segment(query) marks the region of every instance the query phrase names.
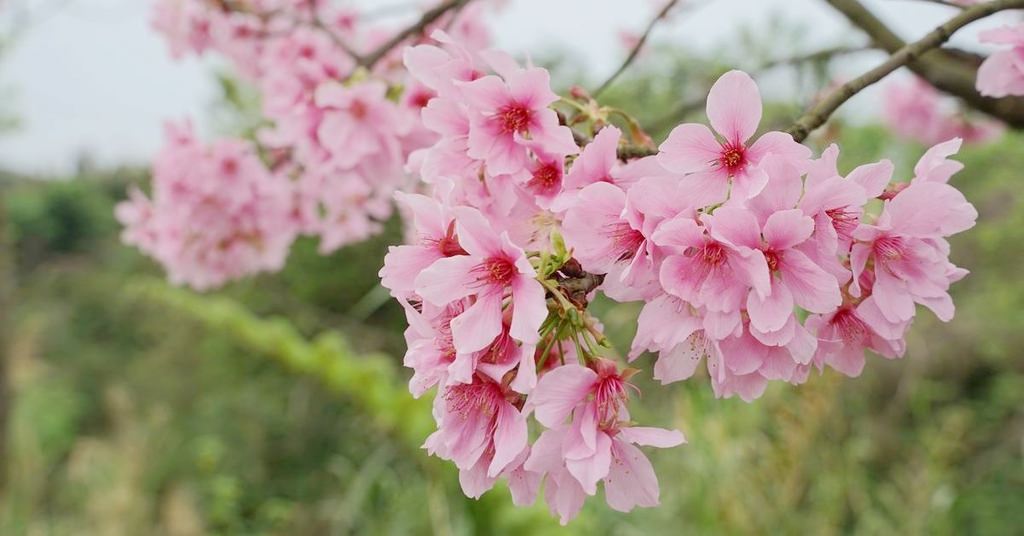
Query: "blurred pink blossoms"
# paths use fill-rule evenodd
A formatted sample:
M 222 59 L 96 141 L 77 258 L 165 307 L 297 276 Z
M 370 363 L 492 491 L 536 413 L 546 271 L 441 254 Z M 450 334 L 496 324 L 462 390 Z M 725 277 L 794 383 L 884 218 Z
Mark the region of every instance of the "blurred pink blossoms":
M 1024 23 L 1019 23 L 1014 26 L 1006 26 L 982 32 L 979 38 L 981 42 L 1009 46 L 1009 50 L 1001 50 L 993 53 L 985 59 L 978 71 L 976 87 L 982 95 L 993 97 L 1016 96 L 1024 95 Z
M 947 288 L 967 273 L 949 263 L 947 237 L 972 227 L 977 212 L 947 181 L 962 165 L 949 159 L 961 146 L 958 138 L 936 145 L 921 159 L 910 182 L 891 183 L 893 167 L 888 161 L 862 165 L 843 177 L 837 169 L 838 148 L 833 145 L 818 159 L 786 134 L 772 131 L 755 137 L 763 110 L 758 88 L 745 72 L 727 72 L 710 91 L 707 113 L 712 126 L 680 124 L 653 156 L 621 160 L 618 150 L 645 142 L 645 136 L 627 136 L 584 94 L 574 93 L 576 116 L 568 118 L 543 69 L 518 65 L 504 53 L 466 48 L 439 31 L 436 44 L 407 48 L 404 61 L 416 80 L 436 94 L 422 110 L 423 124 L 437 135 L 435 143 L 410 155 L 409 166 L 426 184 L 422 193 L 398 195 L 409 226 L 408 243 L 391 248 L 379 275 L 409 316 L 407 365 L 415 371 L 409 387 L 416 397 L 436 386 L 435 413 L 439 430 L 426 441 L 428 451 L 457 464 L 465 494 L 476 498 L 504 477 L 516 504 L 532 503 L 544 482 L 544 498 L 553 514 L 566 524 L 602 486 L 608 505 L 622 511 L 659 504 L 659 485 L 653 467 L 638 446 L 665 448 L 685 443 L 681 432 L 635 425 L 629 409 L 636 370 L 619 365 L 588 305 L 598 291 L 616 300 L 644 302 L 629 361 L 656 352 L 653 376 L 665 384 L 694 377 L 702 361 L 716 396 L 757 399 L 772 380 L 798 384 L 827 366 L 852 377 L 861 374 L 867 349 L 891 359 L 904 354 L 904 335 L 920 303 L 948 321 L 954 312 Z
M 195 139 L 190 124 L 181 125 L 167 124 L 166 129 L 166 144 L 154 162 L 151 200 L 137 190 L 132 190 L 130 199 L 117 207 L 116 216 L 125 227 L 123 238 L 126 243 L 135 246 L 164 265 L 172 282 L 203 290 L 219 286 L 228 281 L 263 271 L 277 271 L 283 267 L 298 228 L 292 217 L 291 188 L 286 180 L 267 171 L 250 143 L 237 140 L 222 140 L 207 147 Z
M 967 113 L 957 109 L 955 99 L 944 96 L 932 86 L 920 78 L 914 77 L 890 82 L 884 89 L 883 122 L 889 129 L 903 137 L 927 145 L 932 145 L 956 137 L 963 139 L 965 143 L 982 143 L 994 140 L 1004 132 L 1004 126 L 997 121 Z
M 412 79 L 402 66 L 398 46 L 369 69 L 361 68 L 353 54 L 364 56 L 389 39 L 393 31 L 360 22 L 360 13 L 319 0 L 159 0 L 154 6 L 152 26 L 166 38 L 174 57 L 215 52 L 229 60 L 243 79 L 261 91 L 263 116 L 267 124 L 256 134 L 266 165 L 254 156 L 240 172 L 254 175 L 243 179 L 265 183 L 271 175 L 289 214 L 286 225 L 277 228 L 271 245 L 274 259 L 285 258 L 291 241 L 300 234 L 318 236 L 322 254 L 373 237 L 392 214 L 394 191 L 411 187 L 411 178 L 403 168 L 410 153 L 432 143 L 437 137 L 419 121 L 419 111 L 435 93 Z M 204 290 L 259 271 L 281 269 L 280 262 L 269 263 L 257 256 L 236 259 L 230 270 L 216 263 L 175 256 L 189 251 L 197 246 L 175 242 L 190 239 L 176 232 L 154 233 L 152 247 L 141 248 L 166 267 L 176 281 Z M 121 209 L 127 237 L 144 234 L 178 216 L 177 198 L 151 199 L 136 191 Z M 437 20 L 435 26 L 450 26 L 450 38 L 474 49 L 486 46 L 490 38 L 481 21 L 482 5 L 473 5 Z M 154 167 L 154 185 L 173 165 L 164 159 Z M 224 219 L 214 223 L 225 232 L 242 221 L 224 214 Z M 173 152 L 175 141 L 169 138 L 165 152 Z M 227 140 L 214 144 L 237 145 L 245 142 Z M 232 230 L 236 234 L 248 232 L 241 228 Z M 186 266 L 191 275 L 182 276 Z

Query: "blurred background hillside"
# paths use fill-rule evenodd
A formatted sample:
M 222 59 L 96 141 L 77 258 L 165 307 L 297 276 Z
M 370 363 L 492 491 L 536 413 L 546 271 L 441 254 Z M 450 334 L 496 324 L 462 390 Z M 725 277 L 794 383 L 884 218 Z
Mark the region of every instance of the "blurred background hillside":
M 0 199 L 6 212 L 0 263 L 10 263 L 6 348 L 0 349 L 7 380 L 5 479 L 0 485 L 0 535 L 406 534 L 1020 534 L 1024 521 L 1024 279 L 1020 272 L 1024 239 L 1024 135 L 1010 133 L 993 143 L 966 148 L 959 157 L 967 167 L 952 180 L 980 210 L 978 227 L 953 239 L 953 261 L 973 273 L 953 288 L 958 317 L 947 325 L 924 313 L 911 331 L 907 358 L 890 363 L 874 356 L 862 377 L 848 380 L 830 371 L 796 388 L 774 384 L 758 403 L 714 399 L 704 378 L 660 388 L 639 378 L 644 400 L 641 419 L 685 431 L 690 445 L 651 454 L 662 483 L 662 507 L 620 515 L 594 500 L 568 528 L 559 528 L 542 507 L 514 509 L 501 488 L 474 502 L 462 496 L 453 467 L 426 456 L 418 447 L 431 427 L 428 400 L 413 401 L 405 388 L 401 310 L 382 295 L 376 274 L 387 245 L 400 239 L 397 220 L 381 238 L 323 257 L 312 242 L 298 242 L 284 272 L 250 279 L 206 296 L 170 287 L 154 264 L 120 243 L 112 209 L 130 184 L 147 184 L 145 169 L 94 167 L 85 159 L 72 176 L 0 175 Z M 657 141 L 682 117 L 703 118 L 701 96 L 730 60 L 654 52 L 606 97 L 647 124 Z M 836 123 L 821 140 L 842 142 L 841 172 L 856 163 L 890 157 L 904 178 L 925 148 L 899 140 L 864 118 L 851 124 Z M 768 106 L 769 126 L 786 126 L 825 80 L 822 65 L 808 65 L 792 76 L 787 97 Z M 222 78 L 218 113 L 226 130 L 244 130 L 252 101 L 228 78 Z M 628 346 L 637 309 L 605 305 L 608 328 L 619 349 Z M 545 57 L 563 83 L 591 78 L 574 61 Z

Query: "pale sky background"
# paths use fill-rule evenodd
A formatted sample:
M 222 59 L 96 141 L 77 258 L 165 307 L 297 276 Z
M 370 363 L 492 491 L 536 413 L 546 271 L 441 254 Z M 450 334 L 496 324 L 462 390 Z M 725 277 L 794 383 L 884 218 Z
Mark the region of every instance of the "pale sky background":
M 71 171 L 78 156 L 88 151 L 100 164 L 145 163 L 161 144 L 161 124 L 165 119 L 192 116 L 200 125 L 217 93 L 212 75 L 214 63 L 208 60 L 172 61 L 161 38 L 148 28 L 149 0 L 0 0 L 0 6 L 20 2 L 51 13 L 31 25 L 8 56 L 0 60 L 1 110 L 15 112 L 23 123 L 18 131 L 0 136 L 0 168 L 27 173 L 57 174 Z M 492 21 L 498 45 L 519 55 L 560 47 L 585 61 L 592 73 L 609 73 L 625 55 L 617 35 L 620 30 L 640 31 L 650 19 L 654 2 L 647 0 L 508 0 L 509 7 Z M 677 43 L 691 50 L 710 51 L 728 44 L 739 28 L 754 26 L 775 13 L 807 26 L 807 51 L 839 42 L 866 42 L 821 0 L 703 0 L 711 3 L 659 27 L 652 38 L 656 41 Z M 905 38 L 913 40 L 954 14 L 949 8 L 912 0 L 868 0 L 864 1 Z M 977 31 L 995 25 L 989 21 L 971 26 L 957 34 L 953 43 L 976 50 Z M 864 54 L 842 66 L 845 74 L 855 75 L 880 61 L 880 55 Z M 9 13 L 0 13 L 0 29 L 11 24 Z M 395 1 L 362 0 L 363 5 L 386 5 Z M 858 96 L 862 107 L 872 98 L 869 94 Z M 66 3 L 57 11 L 46 7 Z

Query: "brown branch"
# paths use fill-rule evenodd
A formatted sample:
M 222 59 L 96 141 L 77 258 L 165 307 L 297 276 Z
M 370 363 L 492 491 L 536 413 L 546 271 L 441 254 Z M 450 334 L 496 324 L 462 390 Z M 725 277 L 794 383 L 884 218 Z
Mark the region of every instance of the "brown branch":
M 353 59 L 356 63 L 361 65 L 365 60 L 360 54 L 339 36 L 329 27 L 325 24 L 318 14 L 314 14 L 312 21 L 312 25 L 326 34 L 331 41 Z
M 926 53 L 942 45 L 958 30 L 970 23 L 998 12 L 1010 9 L 1024 8 L 1024 0 L 995 0 L 966 9 L 919 40 L 904 46 L 892 54 L 888 60 L 871 70 L 839 87 L 800 118 L 787 131 L 798 141 L 803 141 L 809 133 L 824 124 L 839 107 L 852 97 L 867 87 L 877 82 L 898 68 L 910 64 Z M 828 0 L 832 5 L 851 2 L 857 4 L 856 0 Z
M 357 59 L 358 64 L 370 70 L 396 47 L 409 38 L 423 33 L 427 27 L 445 14 L 454 9 L 460 9 L 473 0 L 449 0 L 425 12 L 418 21 L 396 34 L 389 40 L 367 55 Z
M 1008 97 L 997 99 L 981 96 L 975 87 L 978 68 L 984 59 L 983 56 L 955 49 L 943 48 L 934 48 L 918 57 L 912 59 L 905 65 L 917 75 L 938 89 L 959 98 L 968 106 L 1002 121 L 1015 128 L 1024 129 L 1024 97 Z M 830 5 L 867 34 L 874 44 L 893 55 L 906 47 L 907 43 L 889 28 L 857 0 L 826 0 Z M 1007 9 L 1024 8 L 1021 2 L 994 1 L 973 6 L 963 10 L 959 16 L 964 16 L 970 13 L 993 13 Z
M 853 54 L 873 49 L 867 46 L 845 46 L 841 45 L 784 58 L 780 58 L 767 61 L 753 70 L 752 75 L 764 72 L 781 67 L 792 66 L 797 66 L 804 63 L 822 62 L 830 60 L 838 56 Z M 691 113 L 699 110 L 706 105 L 706 95 L 682 102 L 678 106 L 648 127 L 650 131 L 657 132 L 673 125 Z
M 671 9 L 677 5 L 679 0 L 670 0 L 665 5 L 650 22 L 641 36 L 619 68 L 595 90 L 592 94 L 596 98 L 615 82 L 615 81 L 635 60 L 646 43 L 650 35 L 659 22 L 665 18 Z
M 964 9 L 967 7 L 966 5 L 957 3 L 951 0 L 917 0 L 922 2 L 935 4 L 957 9 Z

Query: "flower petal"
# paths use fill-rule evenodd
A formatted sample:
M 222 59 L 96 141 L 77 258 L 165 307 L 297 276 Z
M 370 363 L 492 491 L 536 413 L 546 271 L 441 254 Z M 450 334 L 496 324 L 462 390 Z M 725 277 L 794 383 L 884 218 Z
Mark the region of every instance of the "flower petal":
M 762 114 L 762 103 L 757 85 L 749 75 L 741 71 L 733 70 L 720 77 L 710 90 L 707 101 L 707 115 L 713 128 L 730 142 L 738 146 L 742 144 L 754 134 L 760 122 Z

